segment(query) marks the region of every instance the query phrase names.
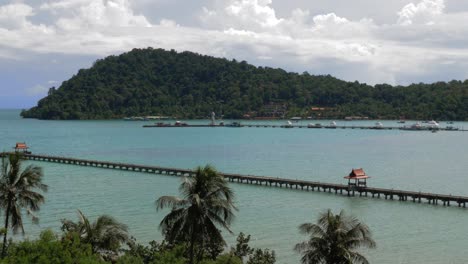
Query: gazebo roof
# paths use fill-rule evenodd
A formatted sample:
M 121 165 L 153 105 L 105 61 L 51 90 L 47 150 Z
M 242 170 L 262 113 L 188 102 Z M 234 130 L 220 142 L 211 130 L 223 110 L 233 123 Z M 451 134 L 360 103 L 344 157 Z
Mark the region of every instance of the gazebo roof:
M 18 142 L 14 148 L 17 149 L 27 149 L 30 147 L 27 147 L 26 143 L 22 142 L 24 143 Z
M 352 169 L 351 173 L 347 176 L 343 177 L 346 179 L 364 179 L 371 178 L 367 175 L 366 175 L 362 168 L 358 169 Z

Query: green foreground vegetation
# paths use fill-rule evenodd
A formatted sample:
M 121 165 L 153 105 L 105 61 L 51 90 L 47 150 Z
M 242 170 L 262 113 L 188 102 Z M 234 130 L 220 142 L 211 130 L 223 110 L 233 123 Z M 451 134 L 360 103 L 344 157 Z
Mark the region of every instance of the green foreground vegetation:
M 412 84 L 408 86 L 393 86 L 386 84 L 371 86 L 364 83 L 343 81 L 329 75 L 323 76 L 314 76 L 306 72 L 301 74 L 267 67 L 256 67 L 247 63 L 201 55 L 190 52 L 167 51 L 160 49 L 136 49 L 118 56 L 111 56 L 95 62 L 91 68 L 79 70 L 77 74 L 57 87 L 50 88 L 48 96 L 40 100 L 37 106 L 20 113 L 24 118 L 54 119 L 109 119 L 133 116 L 162 115 L 180 118 L 206 118 L 213 111 L 227 118 L 242 118 L 246 115 L 252 117 L 288 117 L 297 116 L 319 118 L 343 118 L 347 116 L 366 116 L 370 118 L 395 119 L 405 119 L 468 120 L 468 81 L 439 82 L 431 84 Z
M 11 154 L 2 158 L 0 185 L 0 209 L 3 213 L 4 227 L 0 232 L 4 237 L 0 263 L 66 263 L 169 264 L 272 264 L 276 262 L 275 250 L 250 248 L 250 235 L 238 234 L 236 246 L 229 249 L 222 235 L 222 229 L 232 234 L 230 227 L 237 210 L 234 201 L 235 195 L 224 178 L 212 166 L 198 167 L 194 177 L 184 177 L 179 188 L 181 197 L 171 196 L 162 196 L 155 201 L 156 210 L 171 209 L 159 225 L 164 238 L 162 242 L 151 241 L 148 246 L 137 243 L 129 234 L 127 226 L 108 215 L 103 215 L 92 221 L 78 209 L 78 221 L 63 219 L 60 235 L 48 230 L 43 231 L 37 240 L 15 242 L 7 240 L 8 230 L 24 233 L 23 222 L 23 211 L 31 216 L 35 223 L 39 219 L 31 213 L 38 211 L 45 200 L 43 193 L 47 191 L 47 186 L 42 183 L 43 174 L 40 167 L 31 165 L 22 170 L 21 165 L 21 154 Z M 296 244 L 293 249 L 301 255 L 301 264 L 319 263 L 368 263 L 367 259 L 356 250 L 365 247 L 371 248 L 375 247 L 369 228 L 354 217 L 348 216 L 342 211 L 336 215 L 329 210 L 321 214 L 317 223 L 305 223 L 299 226 L 300 233 L 308 236 L 308 240 Z

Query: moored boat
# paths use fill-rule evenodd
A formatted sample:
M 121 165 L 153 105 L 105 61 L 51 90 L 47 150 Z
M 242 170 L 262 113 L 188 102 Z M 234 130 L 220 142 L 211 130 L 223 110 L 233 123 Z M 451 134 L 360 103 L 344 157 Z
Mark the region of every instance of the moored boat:
M 384 128 L 382 123 L 380 122 L 376 122 L 374 126 L 373 125 L 372 129 L 383 129 Z
M 405 130 L 424 130 L 425 128 L 426 127 L 422 126 L 420 122 L 418 122 L 410 126 L 405 126 L 400 128 L 400 129 Z
M 287 121 L 286 125 L 281 126 L 281 127 L 286 128 L 293 128 L 293 125 L 291 121 Z
M 329 125 L 325 127 L 327 128 L 336 129 L 337 125 L 338 124 L 334 121 L 331 121 Z
M 188 126 L 188 124 L 186 122 L 176 121 L 174 125 L 175 126 Z
M 428 122 L 428 125 L 430 129 L 438 129 L 439 127 L 439 123 L 435 122 L 437 121 L 432 120 Z
M 315 124 L 309 123 L 307 127 L 310 128 L 322 128 L 322 127 L 321 123 L 317 123 Z

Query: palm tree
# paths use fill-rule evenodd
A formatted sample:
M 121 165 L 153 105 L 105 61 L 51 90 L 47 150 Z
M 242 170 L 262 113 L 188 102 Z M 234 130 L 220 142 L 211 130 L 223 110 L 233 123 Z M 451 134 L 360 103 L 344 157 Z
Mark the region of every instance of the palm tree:
M 225 242 L 217 225 L 232 233 L 229 227 L 234 217 L 234 210 L 238 210 L 233 203 L 234 195 L 233 191 L 229 188 L 226 180 L 211 166 L 208 165 L 204 167 L 197 167 L 195 173 L 195 177 L 184 177 L 179 189 L 183 198 L 179 198 L 174 196 L 163 196 L 156 200 L 157 211 L 168 207 L 172 208 L 171 212 L 162 219 L 160 227 L 170 243 L 177 242 L 187 242 L 189 246 L 189 264 L 194 264 L 194 248 L 196 244 L 201 249 L 207 242 L 214 241 Z
M 44 201 L 44 197 L 39 191 L 47 192 L 47 185 L 42 183 L 43 173 L 41 167 L 30 165 L 21 172 L 21 154 L 17 153 L 8 155 L 7 161 L 5 157 L 2 160 L 0 184 L 0 207 L 5 210 L 5 217 L 2 253 L 3 258 L 6 254 L 7 236 L 8 228 L 11 228 L 15 234 L 19 231 L 24 235 L 23 219 L 22 214 L 22 209 L 26 210 L 27 214 L 31 216 L 33 223 L 37 223 L 38 219 L 33 213 L 40 210 L 40 206 Z
M 62 230 L 65 232 L 78 234 L 82 242 L 90 244 L 93 253 L 99 253 L 105 255 L 109 253 L 116 253 L 120 247 L 121 244 L 129 241 L 128 229 L 126 225 L 120 223 L 112 217 L 107 215 L 99 216 L 92 224 L 87 217 L 79 210 L 78 211 L 79 221 L 76 223 L 70 220 L 62 220 Z
M 362 247 L 374 248 L 376 244 L 372 238 L 369 228 L 354 217 L 346 215 L 342 209 L 338 215 L 334 215 L 330 209 L 320 215 L 317 224 L 305 223 L 299 226 L 299 229 L 302 234 L 310 235 L 310 240 L 296 244 L 294 249 L 302 255 L 301 262 L 304 264 L 320 263 L 333 264 L 345 264 L 360 263 L 369 264 L 368 260 L 362 255 L 355 250 Z

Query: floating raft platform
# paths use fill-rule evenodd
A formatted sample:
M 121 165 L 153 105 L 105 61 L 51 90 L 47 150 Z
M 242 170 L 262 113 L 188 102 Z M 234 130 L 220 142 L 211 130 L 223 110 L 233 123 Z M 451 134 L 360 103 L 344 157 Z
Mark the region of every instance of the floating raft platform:
M 445 206 L 456 205 L 465 208 L 468 201 L 468 197 L 464 196 L 457 196 L 424 192 L 420 192 L 372 187 L 360 187 L 341 184 L 328 183 L 303 180 L 298 180 L 274 177 L 236 174 L 226 173 L 219 173 L 231 182 L 257 185 L 272 186 L 282 188 L 298 189 L 306 191 L 311 191 L 326 192 L 349 196 L 356 196 L 356 195 L 375 198 L 383 198 L 392 200 L 397 199 L 400 201 L 409 201 L 420 203 L 425 202 L 429 204 L 441 204 Z M 50 162 L 65 164 L 94 167 L 108 169 L 113 169 L 155 174 L 177 176 L 195 176 L 195 170 L 186 169 L 141 165 L 136 164 L 91 160 L 66 157 L 31 154 L 23 154 L 23 158 L 27 160 Z M 0 157 L 5 157 L 8 153 L 2 152 Z

